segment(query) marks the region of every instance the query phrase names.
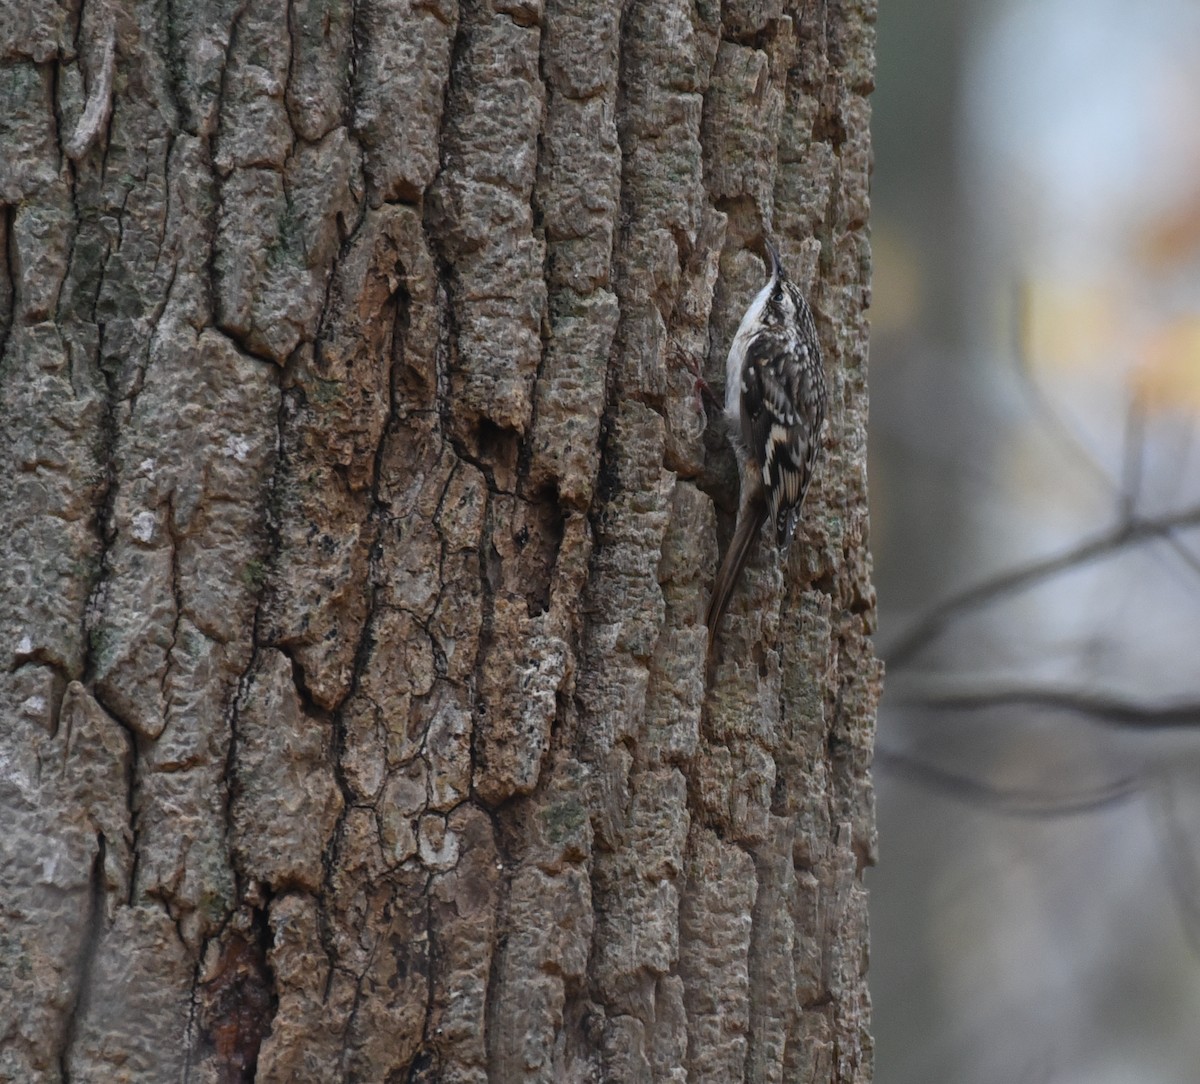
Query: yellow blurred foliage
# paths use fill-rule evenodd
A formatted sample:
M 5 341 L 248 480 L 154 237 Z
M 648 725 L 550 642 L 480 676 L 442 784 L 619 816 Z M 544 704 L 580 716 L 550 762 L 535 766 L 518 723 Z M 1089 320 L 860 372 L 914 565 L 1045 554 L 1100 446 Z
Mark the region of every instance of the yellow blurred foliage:
M 1021 320 L 1022 347 L 1025 359 L 1032 366 L 1042 368 L 1088 368 L 1111 365 L 1121 332 L 1117 318 L 1120 309 L 1111 290 L 1099 285 L 1076 286 L 1048 280 L 1029 280 L 1022 289 Z
M 872 229 L 872 299 L 870 312 L 872 327 L 875 332 L 899 332 L 913 328 L 920 318 L 923 272 L 917 250 L 903 230 L 877 220 Z
M 1165 327 L 1147 341 L 1132 375 L 1133 389 L 1139 400 L 1149 410 L 1179 409 L 1200 412 L 1200 316 L 1190 315 L 1179 318 Z

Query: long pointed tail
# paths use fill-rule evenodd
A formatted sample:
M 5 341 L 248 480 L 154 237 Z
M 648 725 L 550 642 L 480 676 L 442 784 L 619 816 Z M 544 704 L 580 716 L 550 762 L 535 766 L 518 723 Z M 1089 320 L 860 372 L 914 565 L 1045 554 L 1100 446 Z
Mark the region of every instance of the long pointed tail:
M 734 588 L 740 576 L 751 548 L 767 515 L 767 504 L 761 487 L 755 487 L 741 510 L 735 532 L 717 574 L 705 618 L 708 631 L 707 660 L 712 660 L 718 630 Z

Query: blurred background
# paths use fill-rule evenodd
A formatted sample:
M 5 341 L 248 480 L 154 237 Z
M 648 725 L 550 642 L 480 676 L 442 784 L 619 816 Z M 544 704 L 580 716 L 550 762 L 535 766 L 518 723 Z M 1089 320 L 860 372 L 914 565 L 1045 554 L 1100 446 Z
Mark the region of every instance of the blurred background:
M 1196 1084 L 1200 1079 L 1200 381 L 1200 2 L 1177 0 L 880 0 L 874 121 L 871 477 L 873 542 L 880 608 L 879 651 L 889 665 L 876 771 L 882 863 L 868 875 L 872 894 L 872 972 L 878 1084 Z

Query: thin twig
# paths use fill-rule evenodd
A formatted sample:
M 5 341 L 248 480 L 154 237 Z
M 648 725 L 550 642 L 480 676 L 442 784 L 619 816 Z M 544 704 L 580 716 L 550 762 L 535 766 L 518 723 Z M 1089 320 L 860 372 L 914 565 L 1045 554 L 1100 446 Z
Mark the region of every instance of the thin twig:
M 899 699 L 898 703 L 933 710 L 977 711 L 1000 707 L 1018 707 L 1068 712 L 1108 726 L 1146 730 L 1167 730 L 1200 726 L 1200 701 L 1152 704 L 1123 698 L 1114 693 L 1101 693 L 1047 686 L 996 685 L 992 687 L 964 687 L 929 690 Z
M 1142 788 L 1142 781 L 1136 776 L 1126 776 L 1089 792 L 1066 796 L 1049 795 L 1042 791 L 999 787 L 919 760 L 906 754 L 878 747 L 875 754 L 875 767 L 969 804 L 1007 815 L 1033 819 L 1049 819 L 1086 814 L 1117 805 L 1134 798 Z
M 1195 844 L 1194 836 L 1185 830 L 1176 814 L 1170 780 L 1167 773 L 1163 771 L 1152 788 L 1158 799 L 1158 825 L 1162 833 L 1159 839 L 1159 850 L 1165 869 L 1169 888 L 1179 913 L 1184 932 L 1194 955 L 1200 956 L 1200 875 L 1193 849 Z
M 1173 531 L 1200 525 L 1200 507 L 1159 517 L 1140 518 L 1121 523 L 1105 533 L 1080 543 L 1062 552 L 1001 573 L 944 599 L 882 649 L 881 654 L 892 669 L 901 666 L 940 634 L 944 628 L 962 613 L 1007 596 L 1045 579 L 1155 538 L 1169 537 Z
M 1145 438 L 1145 407 L 1136 396 L 1131 404 L 1126 435 L 1123 485 L 1118 485 L 1061 412 L 1038 380 L 1027 353 L 1029 293 L 1028 287 L 1018 282 L 1014 289 L 1017 296 L 1013 342 L 1014 367 L 1020 384 L 1025 390 L 1033 411 L 1042 417 L 1048 431 L 1098 479 L 1105 490 L 1117 497 L 1119 517 L 1122 521 L 1132 517 L 1140 491 Z M 1165 542 L 1193 572 L 1200 575 L 1200 558 L 1173 535 L 1167 534 Z
M 1136 518 L 1138 504 L 1141 493 L 1145 444 L 1145 418 L 1140 398 L 1135 394 L 1130 401 L 1127 412 L 1121 484 L 1118 490 L 1118 517 L 1127 521 Z

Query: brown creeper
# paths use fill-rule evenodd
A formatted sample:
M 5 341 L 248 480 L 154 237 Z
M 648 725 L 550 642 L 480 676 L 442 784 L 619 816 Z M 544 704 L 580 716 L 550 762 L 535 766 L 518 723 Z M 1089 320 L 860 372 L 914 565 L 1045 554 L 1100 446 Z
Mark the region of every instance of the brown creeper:
M 817 458 L 827 395 L 821 355 L 812 311 L 796 286 L 788 280 L 773 244 L 764 241 L 771 267 L 769 281 L 752 301 L 734 337 L 727 360 L 725 410 L 742 480 L 737 527 L 717 575 L 706 616 L 710 657 L 722 615 L 763 521 L 770 520 L 781 555 L 786 556 Z

